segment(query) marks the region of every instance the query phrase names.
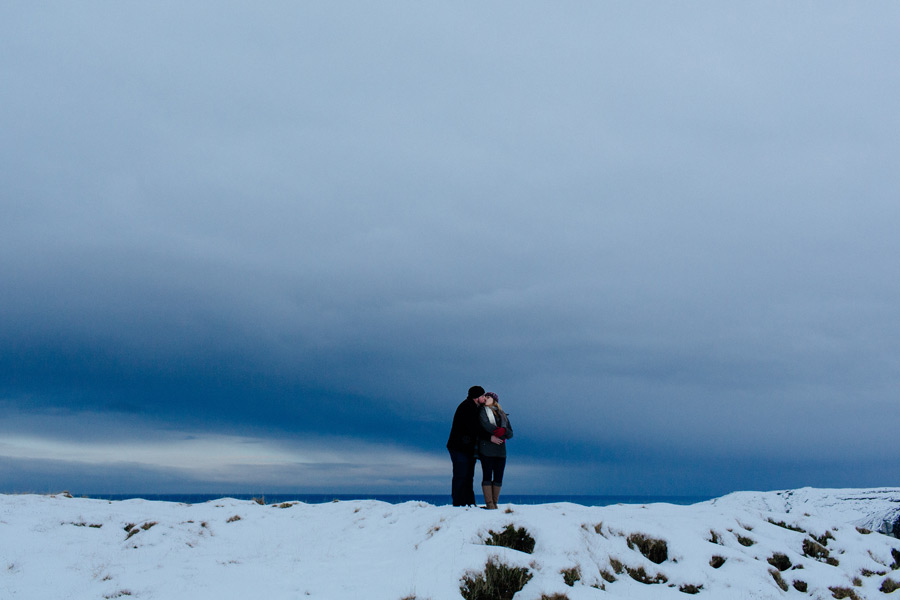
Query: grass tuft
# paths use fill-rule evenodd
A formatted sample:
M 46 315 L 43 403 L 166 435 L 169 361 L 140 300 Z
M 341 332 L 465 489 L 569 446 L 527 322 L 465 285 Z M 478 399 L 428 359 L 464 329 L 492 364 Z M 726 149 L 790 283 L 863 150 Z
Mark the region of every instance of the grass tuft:
M 840 600 L 842 599 L 857 600 L 861 600 L 852 588 L 840 587 L 835 586 L 827 588 L 832 592 L 833 598 Z
M 668 559 L 667 543 L 663 540 L 651 538 L 642 533 L 636 533 L 628 536 L 627 543 L 629 549 L 638 549 L 642 555 L 655 564 L 660 564 Z
M 238 514 L 233 516 L 226 519 L 226 523 L 232 523 L 241 520 L 241 518 Z
M 567 586 L 572 587 L 575 583 L 581 579 L 581 574 L 580 570 L 578 566 L 575 566 L 568 569 L 564 569 L 559 572 L 563 575 L 564 582 Z
M 826 531 L 824 535 L 818 536 L 814 536 L 810 534 L 817 542 L 823 546 L 827 546 L 828 541 L 835 539 L 831 532 L 832 531 Z
M 540 600 L 569 600 L 568 596 L 564 594 L 559 593 L 555 593 L 551 595 L 545 595 L 547 594 L 542 595 Z
M 512 524 L 508 524 L 501 533 L 490 530 L 488 533 L 489 537 L 484 541 L 486 545 L 501 546 L 526 553 L 531 554 L 535 546 L 535 541 L 525 528 L 521 528 L 515 529 Z
M 803 555 L 833 566 L 838 566 L 838 560 L 830 556 L 830 553 L 828 549 L 817 541 L 808 538 L 803 541 Z
M 665 583 L 669 580 L 665 576 L 659 573 L 652 577 L 648 574 L 646 572 L 643 566 L 636 568 L 632 568 L 626 567 L 626 570 L 629 576 L 636 581 L 646 584 L 660 584 Z
M 900 588 L 900 583 L 895 581 L 890 578 L 886 578 L 883 582 L 880 588 L 879 587 L 880 591 L 887 594 L 891 593 Z
M 739 534 L 735 534 L 738 542 L 743 546 L 748 547 L 753 546 L 756 542 L 752 539 L 748 537 L 743 536 Z
M 679 586 L 679 591 L 683 593 L 690 594 L 697 594 L 703 589 L 703 585 L 686 584 L 682 584 L 684 585 Z
M 710 559 L 709 563 L 712 568 L 717 569 L 721 567 L 727 561 L 723 556 L 715 555 Z
M 470 574 L 461 579 L 460 592 L 465 600 L 511 600 L 516 593 L 521 590 L 532 577 L 531 573 L 527 568 L 511 567 L 497 561 L 495 556 L 488 560 L 482 573 Z
M 625 572 L 625 568 L 622 562 L 617 559 L 611 556 L 609 560 L 611 567 L 616 574 L 622 574 Z
M 790 568 L 792 564 L 789 558 L 785 554 L 781 553 L 775 553 L 766 560 L 772 566 L 776 568 L 780 571 L 785 571 Z
M 781 572 L 775 569 L 770 569 L 769 572 L 772 577 L 777 585 L 784 591 L 788 591 L 788 584 L 784 580 L 781 574 Z
M 793 588 L 802 593 L 806 593 L 808 590 L 808 586 L 806 582 L 801 580 L 796 580 L 792 582 Z
M 795 525 L 790 525 L 783 521 L 775 521 L 769 517 L 768 522 L 779 527 L 793 531 L 802 533 L 806 533 L 805 530 Z

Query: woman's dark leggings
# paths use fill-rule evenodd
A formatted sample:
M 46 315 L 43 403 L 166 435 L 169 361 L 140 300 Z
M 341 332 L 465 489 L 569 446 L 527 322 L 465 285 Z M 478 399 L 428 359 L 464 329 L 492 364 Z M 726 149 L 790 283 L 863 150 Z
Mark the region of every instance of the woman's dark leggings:
M 506 458 L 501 457 L 480 456 L 483 472 L 482 485 L 493 485 L 498 487 L 502 485 L 503 476 L 505 468 Z

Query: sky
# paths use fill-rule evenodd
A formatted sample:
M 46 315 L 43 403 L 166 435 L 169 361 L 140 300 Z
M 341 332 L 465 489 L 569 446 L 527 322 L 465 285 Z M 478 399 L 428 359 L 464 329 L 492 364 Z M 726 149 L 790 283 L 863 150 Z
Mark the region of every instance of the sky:
M 716 495 L 736 490 L 900 485 L 895 425 L 900 421 L 900 169 L 899 5 L 889 2 L 762 2 L 736 7 L 717 2 L 578 2 L 108 3 L 4 3 L 0 14 L 0 492 L 161 493 L 449 493 L 450 463 L 445 446 L 454 410 L 473 384 L 497 392 L 514 428 L 504 486 L 510 493 Z

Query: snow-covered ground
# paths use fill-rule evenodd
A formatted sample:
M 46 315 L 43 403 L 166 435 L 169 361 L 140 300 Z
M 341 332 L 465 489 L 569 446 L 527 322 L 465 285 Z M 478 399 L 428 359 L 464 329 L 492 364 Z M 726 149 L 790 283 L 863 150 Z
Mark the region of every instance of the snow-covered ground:
M 514 596 L 518 600 L 538 600 L 558 594 L 571 600 L 613 598 L 685 598 L 690 590 L 712 599 L 805 597 L 836 598 L 831 588 L 852 590 L 857 598 L 891 597 L 880 591 L 886 580 L 900 581 L 900 539 L 866 530 L 893 526 L 900 510 L 900 488 L 873 490 L 822 490 L 810 488 L 785 492 L 741 492 L 691 506 L 662 504 L 589 507 L 566 503 L 542 505 L 501 505 L 500 510 L 464 509 L 413 502 L 395 505 L 374 501 L 270 505 L 227 499 L 196 505 L 135 500 L 113 502 L 60 496 L 0 495 L 0 599 L 42 600 L 127 598 L 168 600 L 243 599 L 247 598 L 344 600 L 459 599 L 461 579 L 482 573 L 488 560 L 528 569 L 532 579 Z M 499 532 L 509 525 L 526 530 L 536 540 L 532 554 L 485 543 L 490 531 Z M 665 542 L 666 559 L 652 563 L 629 538 L 633 533 Z M 645 575 L 661 583 L 641 583 L 633 578 L 642 566 Z M 563 570 L 580 578 L 567 586 Z M 788 589 L 783 591 L 772 574 L 777 572 Z

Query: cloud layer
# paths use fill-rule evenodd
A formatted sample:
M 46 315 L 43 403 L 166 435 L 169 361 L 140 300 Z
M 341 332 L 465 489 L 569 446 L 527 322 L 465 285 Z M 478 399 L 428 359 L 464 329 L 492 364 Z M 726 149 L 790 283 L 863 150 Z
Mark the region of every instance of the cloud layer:
M 524 491 L 718 493 L 740 488 L 896 484 L 896 463 L 883 460 L 897 418 L 900 312 L 898 139 L 897 8 L 889 4 L 725 7 L 703 2 L 685 5 L 453 6 L 415 2 L 391 7 L 270 5 L 36 6 L 0 8 L 2 171 L 0 178 L 0 427 L 5 457 L 18 461 L 87 460 L 76 447 L 112 457 L 152 445 L 140 468 L 171 469 L 163 455 L 181 447 L 160 430 L 211 440 L 272 440 L 273 448 L 298 440 L 277 465 L 292 465 L 306 440 L 333 451 L 348 444 L 384 464 L 317 478 L 282 469 L 259 480 L 272 486 L 434 489 L 454 406 L 475 382 L 498 392 L 518 429 L 509 464 Z M 30 463 L 0 487 L 28 489 L 29 473 L 57 471 Z M 128 437 L 106 446 L 114 423 L 129 423 Z M 170 471 L 185 490 L 206 480 Z M 197 456 L 220 457 L 220 447 L 194 445 Z M 235 486 L 253 476 L 236 467 L 227 478 Z M 81 486 L 111 485 L 86 471 Z M 399 463 L 430 465 L 413 477 Z

